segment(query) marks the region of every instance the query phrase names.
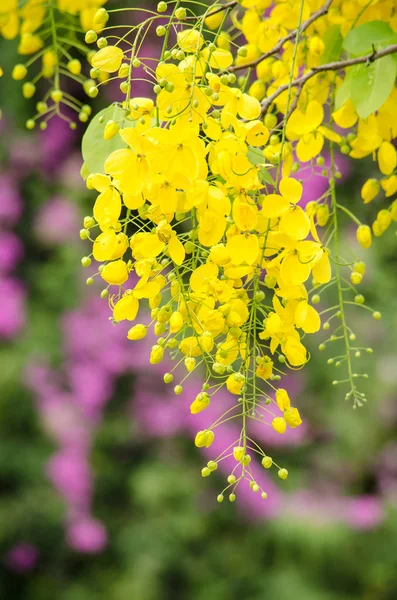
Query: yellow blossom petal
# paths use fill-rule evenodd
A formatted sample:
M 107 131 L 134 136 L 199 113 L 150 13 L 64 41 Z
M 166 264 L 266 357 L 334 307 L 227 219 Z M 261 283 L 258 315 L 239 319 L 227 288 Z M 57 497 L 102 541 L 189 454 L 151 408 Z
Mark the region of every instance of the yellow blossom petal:
M 116 321 L 120 321 L 127 320 L 132 321 L 136 318 L 139 308 L 139 301 L 130 293 L 126 293 L 116 304 L 113 311 L 113 316 Z
M 177 237 L 176 235 L 173 235 L 168 243 L 168 251 L 170 256 L 174 263 L 178 265 L 178 266 L 182 264 L 185 258 L 185 250 L 183 245 Z
M 226 248 L 231 258 L 232 264 L 237 265 L 245 263 L 251 265 L 255 263 L 257 259 L 259 250 L 259 244 L 257 236 L 253 234 L 245 235 L 241 235 L 233 236 L 227 241 Z

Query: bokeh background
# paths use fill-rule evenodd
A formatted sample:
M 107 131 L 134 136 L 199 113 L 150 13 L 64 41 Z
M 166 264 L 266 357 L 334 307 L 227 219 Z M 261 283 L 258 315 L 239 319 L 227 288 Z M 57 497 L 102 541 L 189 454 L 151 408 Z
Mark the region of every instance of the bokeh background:
M 163 366 L 148 367 L 146 342 L 131 344 L 125 336 L 128 325 L 112 326 L 98 288 L 85 286 L 88 274 L 79 263 L 86 250 L 78 235 L 84 215 L 91 214 L 93 197 L 79 176 L 81 164 L 79 149 L 84 126 L 72 131 L 64 121 L 53 119 L 45 132 L 26 132 L 23 125 L 35 106 L 22 98 L 18 84 L 0 82 L 0 104 L 4 112 L 0 127 L 0 594 L 1 600 L 204 600 L 395 600 L 397 596 L 397 394 L 396 297 L 397 239 L 392 229 L 375 242 L 369 254 L 359 250 L 349 222 L 344 227 L 345 256 L 349 261 L 355 252 L 368 263 L 361 289 L 369 304 L 383 313 L 382 322 L 375 322 L 367 311 L 352 306 L 348 319 L 361 345 L 374 347 L 374 355 L 363 354 L 360 366 L 370 377 L 362 384 L 370 401 L 358 412 L 344 401 L 344 391 L 330 384 L 337 374 L 326 362 L 330 354 L 316 351 L 323 334 L 311 343 L 312 359 L 310 367 L 289 377 L 286 384 L 306 422 L 286 440 L 261 429 L 254 434 L 291 474 L 283 483 L 256 464 L 255 473 L 270 494 L 266 501 L 242 488 L 235 504 L 215 502 L 228 471 L 202 479 L 199 472 L 210 456 L 193 447 L 194 434 L 206 424 L 207 412 L 190 419 L 186 399 L 174 397 L 162 383 Z M 343 176 L 338 193 L 363 222 L 370 222 L 375 207 L 362 205 L 358 191 L 373 167 L 370 160 L 351 164 L 338 157 Z M 327 189 L 323 177 L 305 175 L 305 201 L 316 199 Z M 16 47 L 9 43 L 0 45 L 3 66 L 15 62 Z M 117 88 L 110 86 L 94 101 L 98 109 L 117 96 Z M 227 424 L 215 442 L 224 447 L 232 442 L 236 432 Z M 333 301 L 332 294 L 323 296 L 321 308 Z M 146 52 L 154 52 L 155 41 L 148 39 Z M 138 86 L 133 93 L 141 96 L 149 91 Z M 197 383 L 192 381 L 186 395 L 193 394 Z M 218 402 L 228 402 L 220 393 Z

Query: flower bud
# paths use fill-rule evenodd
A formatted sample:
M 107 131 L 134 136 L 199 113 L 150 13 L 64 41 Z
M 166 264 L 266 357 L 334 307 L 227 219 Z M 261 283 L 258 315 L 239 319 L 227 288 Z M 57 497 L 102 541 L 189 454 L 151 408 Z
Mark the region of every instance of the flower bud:
M 363 248 L 367 249 L 371 246 L 372 242 L 372 238 L 371 231 L 370 227 L 366 225 L 360 225 L 357 230 L 356 234 L 356 238 L 357 240 Z
M 284 480 L 287 479 L 288 475 L 288 473 L 287 469 L 283 468 L 278 470 L 278 476 L 279 478 Z
M 103 135 L 105 141 L 112 139 L 118 132 L 120 128 L 118 124 L 114 121 L 113 120 L 109 120 L 106 124 L 104 130 L 104 137 Z
M 364 184 L 361 189 L 361 197 L 366 204 L 372 201 L 378 194 L 380 190 L 380 185 L 378 181 L 373 178 L 369 178 Z
M 12 74 L 12 78 L 15 80 L 21 80 L 25 78 L 27 74 L 27 69 L 24 65 L 20 64 L 16 64 L 13 69 Z
M 30 82 L 27 82 L 23 84 L 22 89 L 22 93 L 24 97 L 24 98 L 28 99 L 33 97 L 34 93 L 35 95 L 36 88 L 34 84 Z
M 85 34 L 85 41 L 88 45 L 97 41 L 97 33 L 93 30 L 88 30 Z
M 150 355 L 150 359 L 149 359 L 151 364 L 157 364 L 161 362 L 163 358 L 164 354 L 164 349 L 159 345 L 157 344 L 152 347 Z
M 267 469 L 271 468 L 273 461 L 271 457 L 269 456 L 265 456 L 262 460 L 262 466 Z
M 96 13 L 94 14 L 93 23 L 96 25 L 101 25 L 105 24 L 108 20 L 109 19 L 109 15 L 105 8 L 104 9 L 103 7 L 98 9 Z

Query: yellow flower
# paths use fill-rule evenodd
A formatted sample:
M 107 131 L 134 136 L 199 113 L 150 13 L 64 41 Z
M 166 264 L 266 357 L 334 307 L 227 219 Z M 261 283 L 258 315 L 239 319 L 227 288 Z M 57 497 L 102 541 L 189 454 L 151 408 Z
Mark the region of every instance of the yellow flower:
M 113 285 L 121 285 L 127 281 L 128 277 L 128 270 L 126 262 L 122 260 L 117 260 L 106 265 L 101 272 L 101 276 L 108 284 Z
M 290 408 L 290 399 L 288 393 L 285 389 L 281 388 L 279 388 L 276 392 L 276 399 L 277 405 L 281 411 L 285 411 L 286 409 Z
M 371 178 L 366 181 L 362 187 L 361 192 L 361 196 L 365 204 L 371 202 L 378 194 L 380 190 L 380 183 L 375 179 Z
M 124 255 L 128 247 L 128 239 L 126 235 L 122 233 L 116 234 L 114 230 L 110 229 L 100 234 L 95 240 L 93 246 L 93 257 L 99 262 L 117 259 Z
M 180 48 L 187 53 L 194 53 L 201 49 L 204 42 L 204 39 L 200 33 L 195 29 L 186 29 L 177 33 L 177 43 Z
M 232 264 L 236 265 L 245 264 L 252 265 L 257 261 L 259 250 L 259 244 L 258 237 L 254 234 L 247 234 L 249 235 L 240 234 L 229 238 L 226 245 L 226 249 L 230 257 Z
M 170 331 L 171 333 L 175 333 L 179 332 L 182 328 L 184 323 L 183 316 L 179 311 L 174 311 L 171 316 L 169 321 L 170 325 Z
M 318 101 L 312 100 L 307 105 L 305 112 L 303 112 L 298 108 L 294 110 L 287 123 L 286 133 L 289 140 L 295 140 L 299 139 L 296 149 L 297 158 L 302 162 L 307 162 L 318 155 L 321 151 L 324 143 L 324 136 L 318 130 L 324 118 L 324 111 L 322 106 Z
M 366 225 L 362 225 L 357 228 L 356 236 L 357 240 L 363 248 L 367 249 L 371 246 L 372 242 L 372 238 L 371 231 L 370 227 Z
M 289 407 L 291 408 L 286 409 L 283 416 L 289 427 L 294 428 L 295 428 L 302 424 L 302 422 L 298 409 L 293 407 Z
M 378 150 L 378 162 L 380 171 L 385 175 L 389 175 L 393 172 L 397 165 L 397 152 L 394 146 L 390 142 L 384 141 L 380 146 Z
M 203 431 L 199 431 L 196 435 L 195 439 L 195 443 L 196 447 L 205 447 L 207 448 L 211 446 L 214 440 L 214 435 L 213 431 L 209 430 L 205 430 Z
M 200 356 L 201 352 L 201 349 L 197 340 L 195 336 L 190 336 L 185 338 L 181 341 L 179 345 L 179 349 L 182 353 L 182 354 L 195 357 Z
M 271 377 L 273 369 L 273 361 L 267 356 L 263 357 L 261 357 L 257 359 L 257 363 L 256 374 L 259 378 L 260 377 L 265 380 L 269 379 Z
M 119 192 L 114 188 L 109 187 L 98 196 L 94 206 L 93 214 L 101 229 L 105 231 L 112 227 L 114 228 L 117 223 L 121 213 L 121 198 Z
M 318 313 L 306 300 L 301 300 L 298 304 L 295 311 L 295 323 L 298 328 L 302 328 L 305 333 L 315 333 L 320 329 L 321 323 L 320 317 Z
M 151 365 L 152 364 L 157 364 L 161 362 L 164 356 L 164 348 L 157 344 L 152 347 L 149 360 Z
M 282 417 L 275 417 L 272 421 L 272 427 L 276 432 L 280 434 L 284 434 L 286 430 L 287 426 L 287 424 L 284 418 Z
M 98 69 L 103 72 L 108 73 L 113 73 L 119 70 L 124 56 L 123 51 L 117 46 L 107 46 L 99 50 L 92 58 L 91 63 L 93 67 Z
M 226 381 L 226 386 L 229 392 L 236 395 L 240 395 L 243 386 L 245 381 L 245 378 L 239 373 L 230 374 Z
M 147 327 L 141 324 L 137 324 L 129 330 L 127 335 L 128 339 L 135 341 L 145 338 L 147 334 Z
M 191 414 L 196 414 L 203 411 L 204 410 L 209 406 L 210 402 L 210 397 L 208 393 L 204 392 L 200 392 L 196 397 L 195 399 L 190 406 L 190 410 Z
M 131 321 L 135 320 L 139 309 L 139 302 L 133 295 L 132 290 L 127 290 L 124 294 L 122 298 L 118 301 L 114 307 L 113 312 L 113 316 L 116 321 L 130 320 Z

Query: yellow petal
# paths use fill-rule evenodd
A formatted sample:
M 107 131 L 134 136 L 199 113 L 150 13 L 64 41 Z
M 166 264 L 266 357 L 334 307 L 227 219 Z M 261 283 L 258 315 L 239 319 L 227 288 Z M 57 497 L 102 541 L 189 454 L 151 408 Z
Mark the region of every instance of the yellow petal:
M 127 281 L 128 277 L 128 271 L 127 264 L 122 260 L 117 260 L 106 265 L 101 272 L 101 277 L 108 283 L 112 285 L 121 285 Z
M 286 199 L 291 203 L 295 204 L 299 202 L 302 196 L 303 191 L 303 187 L 301 183 L 295 179 L 291 178 L 282 178 L 279 185 L 279 190 L 282 196 Z
M 294 206 L 284 213 L 281 217 L 279 225 L 279 230 L 296 240 L 302 240 L 306 238 L 310 230 L 310 219 L 300 206 Z
M 177 237 L 176 235 L 173 235 L 168 243 L 168 248 L 169 254 L 173 262 L 178 265 L 178 266 L 182 264 L 185 258 L 185 250 L 183 245 Z
M 284 282 L 288 284 L 297 285 L 305 282 L 309 278 L 311 271 L 311 267 L 310 263 L 302 263 L 299 259 L 298 254 L 288 254 L 284 259 L 281 264 L 281 276 Z
M 216 264 L 210 263 L 201 266 L 194 270 L 190 278 L 190 285 L 191 289 L 195 292 L 206 292 L 208 289 L 208 283 L 210 279 L 217 278 L 219 269 Z
M 246 235 L 241 234 L 232 237 L 227 241 L 226 248 L 231 258 L 232 264 L 237 265 L 245 263 L 251 266 L 257 260 L 259 249 L 259 244 L 257 236 L 252 234 Z
M 324 143 L 324 136 L 320 133 L 307 133 L 304 137 L 300 138 L 296 148 L 296 152 L 297 156 L 301 162 L 307 162 L 318 155 L 321 151 Z
M 357 114 L 354 107 L 353 103 L 350 98 L 339 110 L 332 113 L 332 116 L 336 124 L 340 127 L 346 129 L 351 128 L 357 122 L 358 118 Z
M 93 57 L 91 63 L 93 67 L 98 69 L 106 73 L 112 73 L 118 71 L 121 65 L 124 56 L 123 52 L 120 47 L 114 46 L 107 46 L 99 50 Z
M 261 214 L 263 217 L 270 218 L 278 217 L 290 208 L 290 204 L 288 200 L 282 196 L 277 194 L 269 194 L 263 198 Z
M 136 317 L 139 309 L 139 301 L 130 293 L 123 296 L 116 304 L 113 311 L 113 316 L 116 321 L 120 321 L 125 320 L 133 321 Z
M 397 153 L 395 147 L 390 142 L 384 141 L 381 145 L 378 151 L 378 162 L 380 171 L 385 175 L 389 175 L 393 172 L 397 165 Z
M 317 283 L 323 284 L 328 282 L 331 278 L 331 267 L 328 255 L 328 252 L 324 250 L 323 255 L 313 268 L 312 273 L 314 278 Z
M 260 116 L 261 110 L 261 104 L 257 99 L 252 97 L 247 94 L 243 93 L 238 103 L 238 113 L 240 117 L 247 120 L 251 120 L 256 119 Z

